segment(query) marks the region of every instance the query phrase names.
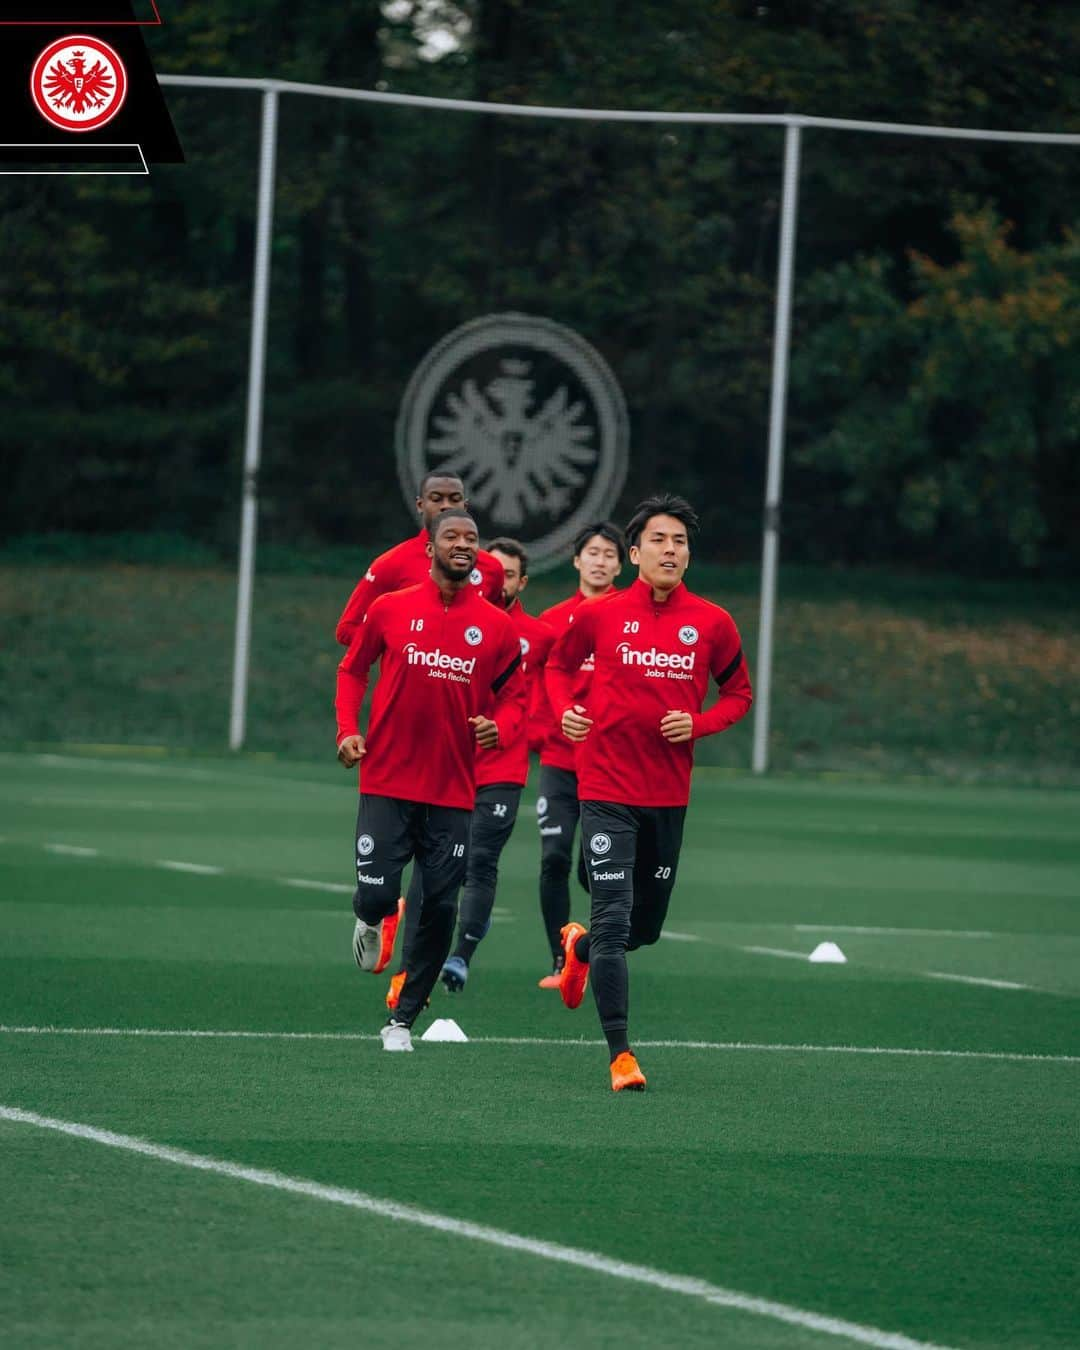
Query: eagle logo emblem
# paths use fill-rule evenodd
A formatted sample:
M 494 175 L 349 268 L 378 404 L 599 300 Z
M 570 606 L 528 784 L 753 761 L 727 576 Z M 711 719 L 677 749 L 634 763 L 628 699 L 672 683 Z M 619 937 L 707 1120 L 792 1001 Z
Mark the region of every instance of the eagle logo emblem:
M 70 35 L 50 43 L 39 55 L 32 69 L 30 87 L 35 106 L 44 118 L 62 130 L 79 132 L 97 129 L 111 120 L 121 109 L 127 93 L 127 74 L 121 58 L 112 47 L 98 39 L 81 35 Z
M 626 478 L 629 432 L 625 401 L 615 377 L 601 355 L 575 331 L 548 319 L 508 312 L 475 319 L 452 331 L 431 349 L 413 373 L 402 402 L 397 429 L 397 466 L 402 489 L 411 503 L 416 485 L 430 470 L 460 477 L 483 537 L 511 532 L 525 543 L 535 572 L 563 557 L 583 524 L 608 515 Z

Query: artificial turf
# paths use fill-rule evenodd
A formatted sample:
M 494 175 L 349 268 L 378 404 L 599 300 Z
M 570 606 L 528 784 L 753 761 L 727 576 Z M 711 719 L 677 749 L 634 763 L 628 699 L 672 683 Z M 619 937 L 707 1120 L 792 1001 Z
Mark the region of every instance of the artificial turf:
M 384 985 L 351 967 L 348 878 L 355 800 L 348 776 L 331 766 L 0 755 L 0 1083 L 0 1103 L 545 1239 L 941 1346 L 1063 1346 L 1075 1343 L 1080 975 L 1080 841 L 1075 793 L 743 778 L 699 771 L 666 941 L 631 957 L 632 1035 L 650 1082 L 645 1095 L 611 1094 L 591 998 L 574 1015 L 535 983 L 546 963 L 535 895 L 537 844 L 529 794 L 504 859 L 496 920 L 460 997 L 436 989 L 430 1016 L 454 1016 L 473 1039 L 467 1046 L 420 1043 L 412 1056 L 384 1055 L 376 1039 Z M 0 1227 L 0 1325 L 13 1346 L 373 1345 L 819 1346 L 836 1336 L 440 1233 L 0 1120 L 5 1221 Z M 41 1034 L 28 1027 L 314 1033 L 319 1039 Z M 828 937 L 842 945 L 850 963 L 826 967 L 795 958 Z M 839 1047 L 970 1052 L 965 1056 L 841 1052 Z M 221 868 L 220 873 L 174 871 L 162 861 Z

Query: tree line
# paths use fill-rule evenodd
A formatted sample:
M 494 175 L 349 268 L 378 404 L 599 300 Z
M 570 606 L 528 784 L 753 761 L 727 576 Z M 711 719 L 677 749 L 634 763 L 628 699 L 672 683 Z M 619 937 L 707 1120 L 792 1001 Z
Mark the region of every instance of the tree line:
M 298 547 L 350 544 L 364 551 L 399 537 L 406 520 L 393 465 L 394 420 L 409 373 L 437 339 L 470 317 L 508 308 L 553 318 L 583 333 L 615 369 L 631 410 L 632 462 L 622 508 L 662 480 L 702 505 L 705 550 L 718 560 L 751 560 L 758 552 L 767 422 L 782 146 L 781 129 L 600 124 L 425 113 L 285 95 L 281 103 L 260 527 L 263 539 Z M 1076 572 L 1080 558 L 1075 516 L 1080 493 L 1080 148 L 988 145 L 830 132 L 804 135 L 783 546 L 786 557 L 822 562 L 896 562 L 996 574 Z M 228 556 L 235 548 L 247 361 L 260 100 L 246 93 L 167 90 L 188 164 L 156 167 L 150 179 L 9 179 L 0 227 L 0 388 L 4 409 L 0 527 L 5 535 L 145 530 L 187 534 Z M 536 0 L 363 0 L 340 7 L 205 0 L 173 11 L 148 39 L 158 71 L 259 76 L 513 103 L 765 112 L 1042 130 L 1080 130 L 1080 16 L 1070 4 L 818 0 L 810 4 Z

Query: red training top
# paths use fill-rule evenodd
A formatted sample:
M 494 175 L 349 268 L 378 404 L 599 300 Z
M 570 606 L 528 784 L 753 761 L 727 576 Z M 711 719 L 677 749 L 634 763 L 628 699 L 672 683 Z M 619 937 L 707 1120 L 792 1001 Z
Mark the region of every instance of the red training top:
M 542 675 L 543 667 L 556 635 L 546 623 L 526 612 L 516 598 L 505 611 L 518 635 L 521 652 L 521 666 L 525 681 L 529 724 L 511 741 L 500 738 L 500 745 L 493 749 L 477 749 L 475 765 L 477 787 L 500 783 L 524 785 L 528 777 L 529 751 L 540 749 L 547 723 L 537 709 L 547 712 L 548 704 Z
M 577 746 L 566 738 L 561 729 L 561 708 L 557 712 L 548 699 L 546 687 L 538 700 L 538 715 L 545 720 L 545 735 L 540 751 L 540 764 L 576 773 Z M 553 629 L 557 637 L 564 633 L 571 624 L 575 613 L 586 598 L 579 589 L 570 597 L 541 613 L 541 619 Z M 591 651 L 582 662 L 573 688 L 573 702 L 583 703 L 588 694 L 593 668 L 593 659 Z M 605 598 L 614 593 L 614 587 L 600 596 L 593 599 Z
M 578 701 L 594 723 L 577 750 L 578 799 L 651 807 L 680 806 L 688 803 L 694 740 L 672 745 L 660 732 L 660 721 L 669 710 L 693 713 L 693 739 L 722 731 L 742 718 L 752 705 L 751 688 L 738 630 L 726 610 L 688 591 L 681 582 L 663 603 L 654 603 L 651 586 L 639 579 L 626 589 L 579 606 L 567 631 L 555 642 L 545 669 L 550 702 L 559 715 Z M 576 680 L 583 658 L 593 652 L 595 665 L 589 694 L 583 699 L 575 699 Z M 702 711 L 711 672 L 720 689 L 720 696 L 707 711 Z
M 430 537 L 426 529 L 421 529 L 419 533 L 377 557 L 371 564 L 353 591 L 338 621 L 335 638 L 342 646 L 349 646 L 370 605 L 377 596 L 425 582 L 430 576 L 432 561 L 427 552 Z M 501 564 L 488 552 L 479 549 L 470 580 L 488 600 L 501 607 L 504 573 Z
M 524 733 L 525 689 L 519 638 L 510 619 L 467 584 L 446 604 L 436 583 L 429 578 L 423 583 L 376 598 L 338 668 L 336 702 L 338 741 L 359 731 L 359 716 L 371 666 L 380 661 L 380 674 L 369 715 L 365 754 L 360 765 L 361 793 L 472 810 L 475 797 L 475 733 L 467 718 L 483 713 L 498 723 L 500 743 L 511 744 Z

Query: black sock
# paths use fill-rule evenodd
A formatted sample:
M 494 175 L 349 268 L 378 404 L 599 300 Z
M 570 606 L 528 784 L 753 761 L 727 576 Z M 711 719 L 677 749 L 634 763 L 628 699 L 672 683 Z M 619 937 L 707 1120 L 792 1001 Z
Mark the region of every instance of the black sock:
M 574 945 L 574 953 L 578 960 L 587 964 L 589 962 L 590 940 L 590 934 L 587 932 L 577 938 Z
M 469 965 L 478 945 L 478 941 L 467 936 L 463 933 L 459 938 L 453 954 L 454 956 L 463 960 L 467 966 Z
M 614 1062 L 617 1057 L 630 1049 L 627 1037 L 627 1029 L 625 1027 L 618 1029 L 605 1030 L 609 1050 L 610 1062 Z

